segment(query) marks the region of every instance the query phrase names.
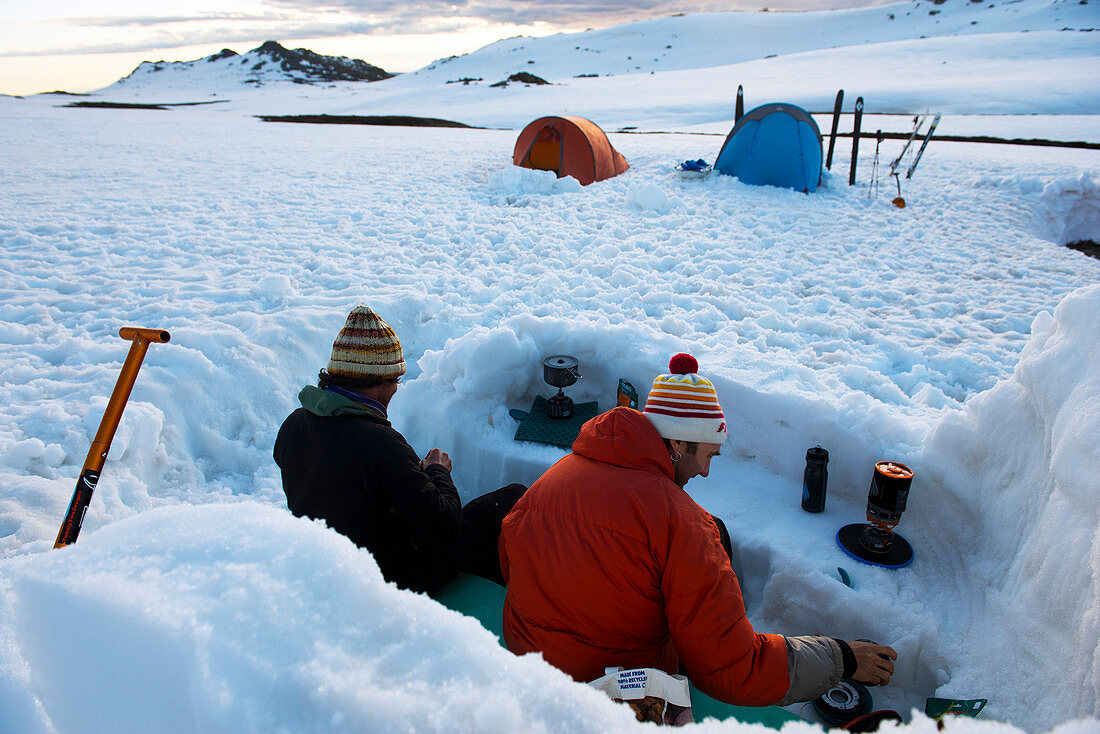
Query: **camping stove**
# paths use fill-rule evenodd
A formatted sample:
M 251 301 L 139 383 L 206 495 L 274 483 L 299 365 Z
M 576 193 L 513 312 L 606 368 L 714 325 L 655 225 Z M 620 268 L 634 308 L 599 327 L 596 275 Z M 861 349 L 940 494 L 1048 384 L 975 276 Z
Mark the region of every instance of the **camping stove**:
M 579 363 L 577 359 L 568 355 L 553 355 L 543 359 L 544 375 L 544 381 L 552 387 L 558 387 L 558 393 L 547 400 L 547 416 L 553 419 L 567 419 L 573 416 L 573 400 L 565 395 L 562 388 L 573 385 L 581 376 L 578 371 Z
M 875 467 L 869 490 L 867 509 L 867 524 L 851 524 L 840 529 L 837 534 L 837 542 L 846 553 L 863 562 L 888 568 L 900 568 L 908 565 L 913 559 L 913 549 L 905 539 L 893 531 L 906 507 L 907 498 L 914 473 L 910 468 L 898 462 L 888 461 L 878 461 Z

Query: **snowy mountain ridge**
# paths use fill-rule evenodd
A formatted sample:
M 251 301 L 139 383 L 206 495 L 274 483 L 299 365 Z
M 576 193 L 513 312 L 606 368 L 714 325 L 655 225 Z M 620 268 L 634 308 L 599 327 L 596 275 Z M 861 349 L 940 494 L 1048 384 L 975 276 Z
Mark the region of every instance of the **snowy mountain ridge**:
M 555 83 L 577 78 L 666 72 L 724 66 L 790 54 L 871 44 L 954 36 L 1047 31 L 1074 33 L 1100 28 L 1100 13 L 1085 0 L 1019 0 L 1010 3 L 914 0 L 885 6 L 835 11 L 807 12 L 726 12 L 682 14 L 575 33 L 561 33 L 544 37 L 514 37 L 494 42 L 472 53 L 440 59 L 410 74 L 428 81 L 493 84 L 516 72 L 528 72 Z M 302 48 L 290 51 L 272 40 L 241 56 L 228 49 L 203 59 L 177 62 L 143 62 L 131 74 L 100 92 L 140 91 L 151 94 L 188 89 L 210 93 L 267 85 L 376 81 L 396 76 L 359 59 L 322 56 Z
M 609 28 L 537 38 L 520 37 L 501 40 L 466 55 L 437 60 L 415 74 L 445 73 L 462 75 L 487 67 L 507 71 L 526 70 L 554 82 L 580 76 L 646 73 L 715 67 L 797 53 L 896 41 L 979 34 L 1093 30 L 1100 22 L 1096 9 L 1072 0 L 1022 0 L 1012 3 L 913 0 L 884 6 L 846 10 L 810 12 L 726 12 L 683 14 L 625 24 Z
M 383 69 L 360 60 L 339 56 L 322 55 L 303 48 L 288 50 L 275 41 L 269 41 L 242 55 L 227 48 L 215 54 L 197 60 L 169 62 L 143 62 L 127 76 L 115 83 L 114 87 L 154 91 L 169 88 L 233 84 L 261 86 L 268 84 L 319 84 L 337 82 L 374 82 L 394 76 Z
M 1086 0 L 1020 0 L 1008 3 L 913 0 L 881 7 L 821 12 L 729 12 L 671 16 L 578 33 L 504 39 L 468 54 L 441 59 L 418 70 L 367 84 L 349 81 L 294 83 L 274 60 L 253 70 L 265 57 L 255 51 L 238 58 L 227 52 L 191 62 L 143 65 L 141 71 L 92 95 L 104 101 L 185 104 L 216 99 L 218 114 L 269 115 L 307 114 L 435 117 L 477 126 L 517 128 L 548 112 L 585 116 L 605 128 L 727 132 L 736 88 L 743 84 L 748 107 L 777 99 L 817 112 L 831 109 L 838 88 L 848 91 L 847 113 L 858 96 L 865 97 L 867 113 L 910 115 L 935 111 L 954 116 L 940 127 L 944 134 L 983 134 L 1010 137 L 1051 137 L 1035 113 L 1088 116 L 1100 107 L 1100 34 L 1088 31 L 1100 26 L 1099 6 Z M 551 83 L 545 85 L 497 84 L 523 71 Z M 1093 139 L 1092 126 L 1082 121 L 1073 139 Z M 982 115 L 983 119 L 963 120 L 960 115 Z

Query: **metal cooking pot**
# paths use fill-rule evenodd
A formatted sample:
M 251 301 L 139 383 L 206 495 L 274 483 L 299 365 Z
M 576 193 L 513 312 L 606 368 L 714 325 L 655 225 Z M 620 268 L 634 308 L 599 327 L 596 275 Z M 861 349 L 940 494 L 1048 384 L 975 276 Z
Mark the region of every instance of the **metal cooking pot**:
M 578 371 L 579 363 L 576 358 L 566 355 L 553 355 L 543 359 L 544 373 L 544 381 L 552 387 L 563 388 L 574 384 L 581 376 Z

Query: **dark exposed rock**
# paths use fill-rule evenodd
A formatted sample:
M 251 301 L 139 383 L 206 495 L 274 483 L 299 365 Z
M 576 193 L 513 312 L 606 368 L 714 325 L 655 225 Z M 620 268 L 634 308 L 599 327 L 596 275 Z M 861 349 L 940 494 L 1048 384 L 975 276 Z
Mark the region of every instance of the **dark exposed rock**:
M 128 103 L 96 101 L 75 102 L 65 105 L 65 107 L 80 108 L 120 109 L 168 110 L 166 106 L 154 103 Z
M 506 80 L 492 84 L 491 87 L 506 87 L 508 83 L 513 82 L 536 85 L 547 85 L 551 83 L 535 75 L 525 72 L 520 72 L 510 75 Z
M 325 56 L 302 48 L 291 50 L 285 48 L 275 41 L 267 41 L 255 50 L 255 54 L 267 56 L 279 64 L 283 71 L 294 74 L 296 79 L 307 83 L 349 81 L 377 81 L 395 76 L 382 69 L 358 59 L 351 59 L 341 56 Z
M 1067 243 L 1067 247 L 1076 250 L 1092 257 L 1100 259 L 1100 244 L 1092 240 L 1083 240 L 1079 241 Z
M 323 124 L 429 127 L 470 128 L 474 127 L 463 123 L 444 119 L 407 116 L 368 116 L 319 114 L 321 115 L 257 115 L 260 119 L 266 122 L 277 122 Z
M 193 102 L 152 103 L 93 101 L 80 101 L 62 105 L 69 108 L 110 109 L 141 109 L 166 110 L 177 107 L 187 107 L 211 105 L 224 103 L 229 100 L 215 100 L 211 101 Z

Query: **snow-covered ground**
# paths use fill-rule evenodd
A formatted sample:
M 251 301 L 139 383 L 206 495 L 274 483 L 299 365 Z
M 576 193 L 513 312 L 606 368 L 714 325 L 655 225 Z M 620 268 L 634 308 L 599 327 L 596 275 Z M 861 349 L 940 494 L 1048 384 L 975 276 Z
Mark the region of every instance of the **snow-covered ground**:
M 671 168 L 679 160 L 715 157 L 727 132 L 737 83 L 754 104 L 781 100 L 827 111 L 838 87 L 869 105 L 864 130 L 908 131 L 913 113 L 944 112 L 940 132 L 1100 142 L 1100 34 L 1072 29 L 1100 26 L 1100 5 L 1042 1 L 961 4 L 950 1 L 831 13 L 685 16 L 567 37 L 505 40 L 482 51 L 373 85 L 109 88 L 93 99 L 224 103 L 167 110 L 62 109 L 57 96 L 0 101 L 0 423 L 0 732 L 169 731 L 632 731 L 630 713 L 532 657 L 514 658 L 471 620 L 383 583 L 371 557 L 339 536 L 287 513 L 270 447 L 301 386 L 315 378 L 350 307 L 373 306 L 401 335 L 411 373 L 390 407 L 395 424 L 421 453 L 437 445 L 452 455 L 465 499 L 512 480 L 531 482 L 563 452 L 511 440 L 517 425 L 507 412 L 552 392 L 542 381 L 542 356 L 574 354 L 584 376 L 568 393 L 610 408 L 619 377 L 645 391 L 675 351 L 692 351 L 716 386 L 733 430 L 711 474 L 687 489 L 731 527 L 751 620 L 762 631 L 874 638 L 899 650 L 898 672 L 875 706 L 900 710 L 916 732 L 935 729 L 919 712 L 928 696 L 990 699 L 979 720 L 952 722 L 951 731 L 1083 731 L 1100 729 L 1100 375 L 1100 262 L 1063 245 L 1100 238 L 1100 151 L 932 142 L 896 209 L 894 181 L 881 172 L 903 143 L 881 143 L 879 188 L 871 187 L 875 141 L 862 141 L 857 187 L 846 185 L 850 141 L 838 140 L 836 162 L 815 195 L 745 185 L 732 178 L 681 179 Z M 589 186 L 509 165 L 518 128 L 534 117 L 580 113 L 602 125 L 632 166 L 624 175 Z M 168 329 L 172 341 L 150 346 L 78 543 L 54 552 L 52 542 L 128 346 L 116 333 L 124 324 Z M 913 566 L 891 572 L 852 562 L 832 540 L 839 526 L 862 520 L 872 462 L 885 457 L 910 463 L 917 475 L 899 530 L 917 549 Z M 494 129 L 470 130 L 273 124 L 251 115 L 324 113 L 440 116 Z M 831 452 L 827 511 L 809 516 L 798 507 L 805 449 L 819 443 Z M 635 70 L 600 65 L 597 78 L 574 78 L 572 45 L 599 59 L 653 58 L 675 33 L 692 41 L 669 72 L 652 60 Z M 555 86 L 487 85 L 529 69 Z M 741 23 L 747 50 L 703 29 Z M 738 731 L 740 724 L 709 722 L 704 730 Z M 521 67 L 501 60 L 520 45 Z

